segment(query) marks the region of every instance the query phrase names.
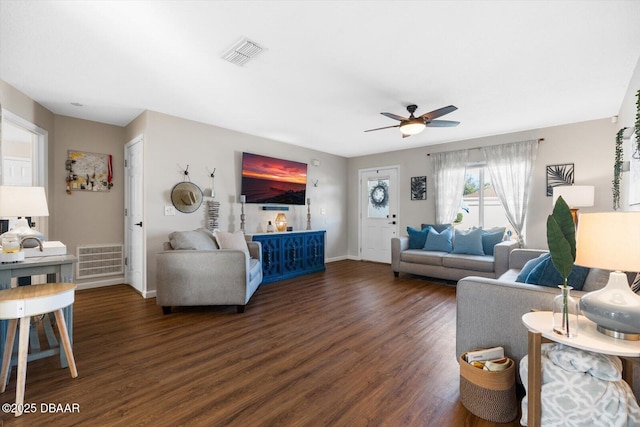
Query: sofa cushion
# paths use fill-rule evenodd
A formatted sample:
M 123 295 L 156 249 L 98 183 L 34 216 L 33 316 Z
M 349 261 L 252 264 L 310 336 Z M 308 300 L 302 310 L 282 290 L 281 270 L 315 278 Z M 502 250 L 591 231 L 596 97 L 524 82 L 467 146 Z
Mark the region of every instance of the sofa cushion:
M 436 251 L 414 250 L 404 250 L 400 255 L 400 261 L 410 263 L 415 263 L 429 265 L 441 266 L 443 257 L 448 254 L 446 252 Z
M 550 255 L 547 258 L 533 268 L 527 277 L 525 283 L 555 287 L 563 283 L 563 279 L 562 277 L 553 264 Z M 586 277 L 589 272 L 589 268 L 574 265 L 571 273 L 568 277 L 567 284 L 577 290 L 582 290 Z
M 446 229 L 451 227 L 451 224 L 421 224 L 422 229 L 429 227 L 434 229 L 439 233 L 440 233 Z
M 213 234 L 219 247 L 222 249 L 243 250 L 247 255 L 247 257 L 251 257 L 250 256 L 244 233 L 241 231 L 233 232 L 235 233 L 226 232 L 216 229 Z
M 179 231 L 170 233 L 169 238 L 172 249 L 177 250 L 215 250 L 219 248 L 212 233 L 208 230 L 203 228 L 191 231 Z
M 494 272 L 494 256 L 483 256 L 459 254 L 446 254 L 442 259 L 442 265 L 445 267 L 461 269 L 482 272 Z
M 424 250 L 431 251 L 442 251 L 448 253 L 452 251 L 453 247 L 453 228 L 448 228 L 440 232 L 436 231 L 432 226 L 429 230 L 424 248 Z
M 525 283 L 528 276 L 533 269 L 535 267 L 542 262 L 550 257 L 550 253 L 545 253 L 536 258 L 534 258 L 526 262 L 522 269 L 520 271 L 515 281 Z
M 499 243 L 504 239 L 505 229 L 504 227 L 496 227 L 491 229 L 486 230 L 482 230 L 482 242 L 483 250 L 484 254 L 489 255 L 494 255 L 494 246 Z
M 252 258 L 250 260 L 249 281 L 251 281 L 260 274 L 261 274 L 261 264 L 259 260 Z
M 421 230 L 416 229 L 408 226 L 407 231 L 409 238 L 409 249 L 423 249 L 426 242 L 428 232 L 431 227 L 427 227 Z
M 453 253 L 458 254 L 480 255 L 484 255 L 482 240 L 482 230 L 478 228 L 465 231 L 455 229 L 455 235 L 453 245 Z

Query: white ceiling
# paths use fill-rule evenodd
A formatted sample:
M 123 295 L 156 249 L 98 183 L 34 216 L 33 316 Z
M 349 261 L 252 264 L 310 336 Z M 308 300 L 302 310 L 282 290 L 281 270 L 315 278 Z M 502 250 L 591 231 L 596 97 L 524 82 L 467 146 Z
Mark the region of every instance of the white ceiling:
M 640 1 L 126 1 L 0 1 L 0 78 L 57 114 L 124 126 L 146 109 L 348 157 L 613 116 L 617 113 L 640 54 Z M 365 130 L 399 123 L 379 114 L 384 111 L 406 116 L 405 106 L 412 103 L 419 105 L 416 115 L 452 104 L 460 109 L 442 118 L 462 122 L 457 128 L 427 128 L 422 134 L 403 139 L 396 128 L 364 134 Z M 263 45 L 267 50 L 242 68 L 219 59 L 224 52 L 243 36 Z

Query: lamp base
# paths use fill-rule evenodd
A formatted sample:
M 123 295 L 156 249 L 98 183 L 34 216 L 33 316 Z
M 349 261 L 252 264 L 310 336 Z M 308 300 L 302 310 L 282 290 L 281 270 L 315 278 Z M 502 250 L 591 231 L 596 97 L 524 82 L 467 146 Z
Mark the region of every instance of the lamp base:
M 613 330 L 597 324 L 597 330 L 601 333 L 616 339 L 632 341 L 640 341 L 640 333 L 629 333 L 618 331 Z
M 630 337 L 634 335 L 640 335 L 640 296 L 634 293 L 630 288 L 627 277 L 624 273 L 616 271 L 609 274 L 609 280 L 604 288 L 583 295 L 580 301 L 580 307 L 585 317 L 597 324 L 599 332 L 620 339 L 634 339 L 622 337 Z
M 25 257 L 25 252 L 23 251 L 17 251 L 19 252 L 5 253 L 0 253 L 0 263 L 15 263 L 24 261 Z

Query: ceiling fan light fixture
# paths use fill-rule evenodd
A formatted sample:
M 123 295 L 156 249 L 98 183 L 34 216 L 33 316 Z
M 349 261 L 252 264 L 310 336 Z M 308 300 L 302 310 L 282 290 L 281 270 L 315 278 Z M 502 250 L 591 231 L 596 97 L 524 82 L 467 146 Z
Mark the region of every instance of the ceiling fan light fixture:
M 419 133 L 423 131 L 426 126 L 424 122 L 419 120 L 413 120 L 400 124 L 400 130 L 403 135 L 414 135 Z

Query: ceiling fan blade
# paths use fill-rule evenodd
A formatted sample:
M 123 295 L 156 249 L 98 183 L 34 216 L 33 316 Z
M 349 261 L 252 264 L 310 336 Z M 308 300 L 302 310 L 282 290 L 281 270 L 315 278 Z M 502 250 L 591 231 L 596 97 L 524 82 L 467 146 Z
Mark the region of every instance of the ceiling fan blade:
M 427 120 L 432 120 L 457 110 L 457 107 L 456 107 L 452 105 L 448 105 L 450 106 L 443 107 L 441 108 L 424 114 L 419 117 L 420 118 Z
M 433 120 L 429 122 L 426 122 L 426 126 L 429 127 L 452 127 L 456 126 L 460 124 L 461 123 L 457 121 L 439 120 Z
M 389 118 L 394 119 L 400 121 L 404 121 L 408 120 L 408 119 L 398 115 L 391 113 L 382 112 L 381 114 Z
M 392 125 L 394 126 L 390 126 L 378 128 L 366 130 L 364 132 L 376 131 L 379 130 L 391 128 L 396 128 L 401 126 L 399 125 Z

